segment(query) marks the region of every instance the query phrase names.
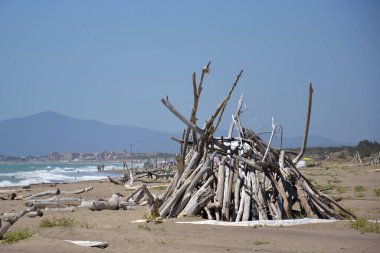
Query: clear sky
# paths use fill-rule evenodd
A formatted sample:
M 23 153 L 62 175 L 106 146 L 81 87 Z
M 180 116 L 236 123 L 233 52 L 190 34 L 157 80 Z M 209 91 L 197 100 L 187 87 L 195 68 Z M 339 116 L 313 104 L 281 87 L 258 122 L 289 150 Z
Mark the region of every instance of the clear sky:
M 310 133 L 331 138 L 337 141 L 355 143 L 365 138 L 380 141 L 380 1 L 339 1 L 93 1 L 10 1 L 0 0 L 0 120 L 29 115 L 49 110 L 82 119 L 92 119 L 115 125 L 123 124 L 180 133 L 184 127 L 161 103 L 161 98 L 167 94 L 171 102 L 185 115 L 189 115 L 192 102 L 192 72 L 200 73 L 201 68 L 211 59 L 212 63 L 211 73 L 206 78 L 200 104 L 199 125 L 203 124 L 229 89 L 239 71 L 243 69 L 244 73 L 225 114 L 223 128 L 228 128 L 231 114 L 242 92 L 248 109 L 242 116 L 243 125 L 259 132 L 271 129 L 271 116 L 282 126 L 287 137 L 302 136 L 303 132 L 307 102 L 308 82 L 313 81 L 314 97 Z

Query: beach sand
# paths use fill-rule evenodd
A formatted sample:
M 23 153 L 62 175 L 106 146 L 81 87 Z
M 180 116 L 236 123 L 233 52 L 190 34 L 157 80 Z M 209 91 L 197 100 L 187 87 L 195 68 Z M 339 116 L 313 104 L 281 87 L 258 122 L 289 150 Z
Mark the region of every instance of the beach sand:
M 138 206 L 134 210 L 118 211 L 107 210 L 99 211 L 91 211 L 80 207 L 73 212 L 44 211 L 44 216 L 35 218 L 23 217 L 12 226 L 11 230 L 27 228 L 36 234 L 30 238 L 13 244 L 0 244 L 0 252 L 36 252 L 40 253 L 81 252 L 251 252 L 380 252 L 380 234 L 367 233 L 363 234 L 349 227 L 349 222 L 338 222 L 322 224 L 312 224 L 287 227 L 242 227 L 184 224 L 178 224 L 177 221 L 190 221 L 203 220 L 199 217 L 191 217 L 180 219 L 169 219 L 160 224 L 148 223 L 132 223 L 132 221 L 143 219 L 148 207 Z M 325 184 L 335 178 L 341 187 L 347 187 L 346 192 L 342 193 L 344 199 L 340 204 L 351 209 L 358 215 L 371 219 L 380 219 L 380 197 L 374 193 L 374 189 L 380 188 L 380 172 L 369 172 L 375 167 L 367 166 L 351 167 L 345 168 L 331 165 L 327 170 L 325 166 L 302 171 L 318 183 Z M 94 186 L 93 190 L 79 195 L 86 199 L 108 199 L 115 191 L 127 196 L 133 191 L 127 191 L 121 186 L 107 182 L 87 181 L 67 184 L 60 184 L 53 187 L 48 184 L 33 185 L 27 190 L 20 190 L 19 194 L 26 195 L 58 188 L 62 190 L 77 190 L 85 187 Z M 60 218 L 64 217 L 75 219 L 76 223 L 73 227 L 65 228 L 60 227 L 48 228 L 39 227 L 42 218 Z M 18 212 L 25 209 L 23 200 L 0 200 L 0 213 L 13 212 Z M 106 241 L 110 245 L 105 249 L 83 247 L 72 244 L 63 240 L 83 240 Z M 364 196 L 356 197 L 355 186 L 360 185 L 365 186 Z M 162 193 L 162 188 L 152 189 L 154 193 Z M 166 182 L 158 182 L 151 185 L 162 185 Z

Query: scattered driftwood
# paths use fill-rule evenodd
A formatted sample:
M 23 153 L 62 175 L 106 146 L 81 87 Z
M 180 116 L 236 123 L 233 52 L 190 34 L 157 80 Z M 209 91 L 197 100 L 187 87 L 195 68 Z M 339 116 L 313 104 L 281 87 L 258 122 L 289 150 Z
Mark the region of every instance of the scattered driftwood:
M 228 102 L 242 74 L 242 70 L 237 76 L 226 96 L 217 106 L 214 112 L 201 128 L 197 123 L 197 116 L 198 104 L 203 86 L 203 79 L 210 67 L 210 63 L 202 69 L 201 82 L 197 85 L 195 72 L 193 76 L 193 91 L 194 101 L 191 114 L 189 119 L 183 116 L 170 102 L 168 97 L 162 98 L 162 104 L 188 127 L 184 131 L 182 140 L 175 139 L 180 145 L 181 155 L 177 158 L 178 170 L 165 192 L 159 196 L 154 196 L 144 189 L 152 215 L 159 214 L 162 218 L 201 215 L 209 219 L 230 221 L 271 220 L 290 219 L 296 217 L 302 217 L 332 219 L 354 218 L 354 215 L 342 207 L 331 197 L 318 191 L 300 172 L 294 164 L 301 159 L 307 145 L 307 139 L 310 120 L 313 88 L 310 82 L 308 105 L 304 138 L 299 154 L 277 149 L 271 146 L 271 141 L 267 144 L 252 130 L 244 127 L 241 123 L 240 114 L 245 111 L 242 96 L 232 117 L 232 122 L 227 137 L 215 137 L 214 134 L 219 125 Z M 276 129 L 276 125 L 273 119 L 272 124 L 271 140 Z M 233 130 L 237 131 L 233 137 Z
M 139 187 L 127 197 L 124 196 L 118 193 L 113 194 L 109 199 L 87 200 L 81 197 L 65 197 L 57 196 L 63 193 L 72 194 L 78 194 L 93 189 L 93 187 L 85 188 L 81 190 L 66 192 L 68 191 L 62 191 L 56 190 L 43 192 L 35 194 L 25 199 L 25 206 L 34 206 L 40 209 L 44 209 L 54 211 L 64 211 L 73 212 L 77 208 L 85 208 L 89 209 L 93 211 L 110 210 L 129 210 L 134 208 L 143 198 L 145 193 L 150 192 L 145 185 Z M 41 196 L 45 196 L 47 195 L 57 195 L 50 198 L 36 198 Z
M 3 221 L 0 220 L 0 239 L 2 239 L 4 234 L 5 234 L 12 225 L 18 220 L 25 215 L 31 212 L 35 212 L 37 211 L 37 207 L 36 206 L 32 206 L 25 209 L 25 210 L 19 213 L 5 214 L 3 218 Z

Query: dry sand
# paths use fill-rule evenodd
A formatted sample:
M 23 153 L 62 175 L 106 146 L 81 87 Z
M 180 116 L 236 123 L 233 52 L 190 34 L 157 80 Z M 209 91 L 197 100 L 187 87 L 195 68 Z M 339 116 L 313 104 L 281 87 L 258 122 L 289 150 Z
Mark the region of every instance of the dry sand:
M 181 224 L 176 223 L 177 219 L 169 219 L 160 224 L 130 223 L 135 220 L 142 219 L 147 210 L 146 207 L 137 206 L 135 210 L 121 211 L 115 211 L 107 210 L 96 212 L 85 209 L 78 209 L 74 212 L 59 213 L 52 211 L 45 211 L 43 217 L 34 218 L 22 217 L 11 229 L 15 230 L 27 227 L 35 233 L 33 237 L 23 240 L 11 245 L 0 244 L 0 252 L 36 252 L 40 253 L 79 252 L 246 252 L 374 252 L 380 252 L 380 235 L 368 233 L 363 234 L 349 227 L 349 222 L 339 222 L 323 224 L 313 224 L 288 227 L 234 227 L 203 225 Z M 343 186 L 346 190 L 340 194 L 343 198 L 342 205 L 351 209 L 359 216 L 380 220 L 380 197 L 375 194 L 374 189 L 380 189 L 380 172 L 368 172 L 376 167 L 369 166 L 351 167 L 344 167 L 334 164 L 324 164 L 320 167 L 302 170 L 314 183 L 322 186 L 333 185 L 329 191 L 333 194 L 337 194 L 337 188 L 341 192 Z M 108 199 L 115 191 L 126 195 L 130 194 L 120 186 L 109 183 L 89 182 L 76 183 L 57 185 L 61 190 L 75 190 L 85 187 L 94 186 L 94 190 L 80 195 L 86 199 Z M 54 218 L 62 217 L 73 218 L 80 223 L 71 228 L 40 228 L 39 224 L 43 218 Z M 63 240 L 87 240 L 106 241 L 110 244 L 107 249 L 89 248 L 75 245 Z M 22 201 L 0 201 L 0 213 L 21 211 L 25 208 Z M 54 189 L 48 185 L 33 185 L 29 191 L 23 190 L 23 195 Z M 366 189 L 359 194 L 355 190 L 355 186 L 361 186 Z M 202 220 L 199 217 L 181 219 L 181 221 Z M 158 194 L 161 190 L 152 190 Z

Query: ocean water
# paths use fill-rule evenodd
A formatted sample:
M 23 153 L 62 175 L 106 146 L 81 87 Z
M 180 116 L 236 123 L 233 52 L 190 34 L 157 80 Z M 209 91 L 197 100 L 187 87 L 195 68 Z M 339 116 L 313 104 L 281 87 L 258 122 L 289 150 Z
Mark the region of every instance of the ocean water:
M 73 182 L 104 179 L 108 176 L 118 176 L 123 168 L 123 163 L 105 164 L 104 171 L 99 172 L 97 168 L 98 164 L 78 163 L 34 163 L 30 164 L 26 163 L 20 163 L 18 164 L 0 164 L 0 187 L 17 186 L 21 186 L 40 183 L 56 183 Z M 118 172 L 113 170 L 120 170 Z

